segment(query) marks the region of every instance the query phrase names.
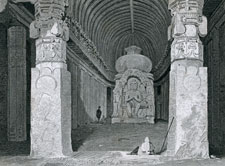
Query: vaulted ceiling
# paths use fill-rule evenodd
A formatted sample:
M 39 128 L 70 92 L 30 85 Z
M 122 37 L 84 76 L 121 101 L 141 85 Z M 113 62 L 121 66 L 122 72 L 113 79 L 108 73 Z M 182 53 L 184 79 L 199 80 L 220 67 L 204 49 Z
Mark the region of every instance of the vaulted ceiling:
M 110 69 L 114 70 L 115 60 L 119 57 L 125 54 L 123 49 L 131 45 L 136 45 L 142 48 L 143 50 L 142 54 L 148 56 L 153 62 L 153 67 L 156 66 L 163 57 L 167 46 L 167 27 L 169 26 L 171 19 L 170 13 L 168 10 L 168 0 L 69 0 L 69 7 L 68 11 L 71 16 L 81 24 L 83 29 L 96 46 L 98 51 Z M 223 0 L 205 0 L 204 10 L 204 14 L 210 20 L 211 16 L 218 6 Z M 33 15 L 34 13 L 34 6 L 29 3 L 22 3 Z
M 167 0 L 70 0 L 70 11 L 72 15 L 82 26 L 82 27 L 89 37 L 95 44 L 100 54 L 109 66 L 109 67 L 114 68 L 114 64 L 116 59 L 124 54 L 124 48 L 125 48 L 131 45 L 136 45 L 142 48 L 143 50 L 142 54 L 146 55 L 153 61 L 153 65 L 157 65 L 160 59 L 164 54 L 167 44 L 167 29 L 170 23 L 170 15 L 168 8 Z

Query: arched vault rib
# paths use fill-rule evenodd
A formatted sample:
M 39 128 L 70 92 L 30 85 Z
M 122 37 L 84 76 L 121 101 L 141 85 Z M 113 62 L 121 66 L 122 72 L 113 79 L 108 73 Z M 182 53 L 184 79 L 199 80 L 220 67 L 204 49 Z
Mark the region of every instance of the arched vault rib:
M 143 53 L 146 54 L 149 52 L 151 52 L 150 56 L 149 54 L 150 59 L 152 59 L 152 57 L 154 54 L 154 48 L 152 46 L 151 42 L 144 36 L 140 34 L 134 34 L 134 37 L 138 39 L 134 41 L 134 43 L 133 42 L 132 37 L 133 39 L 133 35 L 127 35 L 122 38 L 118 39 L 118 41 L 114 43 L 113 47 L 114 47 L 118 48 L 115 50 L 117 55 L 118 54 L 120 53 L 118 52 L 123 52 L 124 48 L 130 46 L 128 45 L 136 44 L 134 45 L 142 46 L 140 45 L 144 43 L 146 44 L 142 45 Z M 126 41 L 127 39 L 127 43 Z M 117 58 L 119 58 L 118 56 Z
M 134 32 L 132 35 L 132 28 L 131 30 L 132 22 L 130 0 L 76 0 L 72 2 L 73 6 L 73 16 L 81 25 L 84 30 L 96 46 L 100 54 L 103 58 L 107 65 L 113 70 L 115 61 L 118 57 L 122 56 L 124 48 L 132 44 L 135 44 L 139 46 L 143 49 L 143 54 L 149 57 L 153 62 L 153 66 L 157 65 L 163 55 L 166 48 L 167 42 L 167 28 L 170 23 L 170 14 L 168 10 L 167 0 L 133 0 L 133 4 Z

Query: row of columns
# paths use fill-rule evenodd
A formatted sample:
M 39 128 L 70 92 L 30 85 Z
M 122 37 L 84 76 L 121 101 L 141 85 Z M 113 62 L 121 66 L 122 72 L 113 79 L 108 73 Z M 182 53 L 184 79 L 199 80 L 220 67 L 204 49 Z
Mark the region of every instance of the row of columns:
M 64 18 L 65 8 L 68 4 L 67 0 L 54 1 L 50 0 L 29 0 L 35 5 L 35 20 L 30 27 L 30 36 L 36 39 L 36 67 L 32 69 L 32 76 L 31 99 L 32 106 L 31 111 L 31 155 L 37 157 L 58 157 L 72 154 L 71 141 L 71 78 L 70 74 L 67 70 L 66 59 L 66 43 L 69 38 L 69 30 L 66 21 Z M 182 158 L 191 158 L 195 157 L 208 158 L 207 119 L 207 68 L 203 67 L 203 46 L 198 36 L 205 36 L 207 32 L 207 20 L 202 14 L 204 0 L 169 0 L 169 8 L 173 14 L 172 23 L 169 29 L 170 35 L 173 39 L 171 51 L 170 91 L 170 121 L 171 127 L 169 133 L 166 155 Z M 19 70 L 13 68 L 10 72 L 12 86 L 17 86 L 14 80 L 16 75 L 20 76 L 22 70 L 26 70 L 26 66 L 21 67 L 16 61 L 15 65 L 20 66 Z M 19 49 L 19 54 L 12 49 L 9 56 L 23 55 L 25 50 L 24 41 L 14 47 Z M 10 40 L 16 40 L 14 36 L 15 31 L 11 28 L 11 36 Z M 17 104 L 12 101 L 8 104 L 13 107 Z M 18 93 L 18 97 L 24 98 L 23 94 Z M 24 34 L 24 30 L 20 29 L 20 34 Z M 26 84 L 25 80 L 21 80 L 23 84 Z M 10 126 L 16 125 L 9 122 Z M 20 132 L 20 124 L 17 131 Z M 13 139 L 13 135 L 9 136 Z
M 31 75 L 31 152 L 31 156 L 38 157 L 59 157 L 71 155 L 72 151 L 71 140 L 71 74 L 67 71 L 66 56 L 66 50 L 67 42 L 69 39 L 69 29 L 65 17 L 65 11 L 68 4 L 68 0 L 53 1 L 51 0 L 14 0 L 14 2 L 30 2 L 34 4 L 35 10 L 35 19 L 30 26 L 30 37 L 36 40 L 36 63 L 35 68 L 32 68 Z M 8 131 L 8 141 L 23 141 L 27 140 L 27 124 L 26 120 L 27 92 L 27 68 L 26 59 L 27 55 L 26 36 L 26 28 L 20 25 L 9 27 L 7 36 L 8 53 L 8 113 L 7 117 Z M 0 0 L 1 5 L 0 12 L 6 10 L 7 4 L 7 0 Z

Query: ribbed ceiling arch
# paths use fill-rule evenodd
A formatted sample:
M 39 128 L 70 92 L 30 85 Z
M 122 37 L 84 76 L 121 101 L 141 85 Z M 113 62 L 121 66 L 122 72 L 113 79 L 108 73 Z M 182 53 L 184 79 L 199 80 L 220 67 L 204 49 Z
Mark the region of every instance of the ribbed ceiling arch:
M 75 0 L 71 1 L 73 17 L 80 23 L 82 27 L 89 37 L 95 44 L 100 54 L 109 66 L 109 67 L 114 68 L 115 61 L 118 57 L 122 56 L 124 52 L 123 50 L 130 45 L 137 45 L 143 49 L 143 54 L 149 57 L 153 61 L 153 65 L 157 65 L 160 59 L 163 55 L 166 48 L 167 42 L 167 29 L 170 22 L 170 14 L 168 10 L 168 5 L 167 0 Z M 132 23 L 131 10 L 133 11 L 133 24 Z M 131 8 L 131 1 L 133 6 Z M 132 24 L 133 28 L 133 34 L 132 31 Z

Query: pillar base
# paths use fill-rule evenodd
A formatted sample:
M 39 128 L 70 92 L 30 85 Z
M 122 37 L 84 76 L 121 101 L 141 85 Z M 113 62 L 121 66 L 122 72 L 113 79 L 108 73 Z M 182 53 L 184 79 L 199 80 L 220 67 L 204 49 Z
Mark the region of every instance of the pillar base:
M 200 158 L 204 159 L 209 157 L 208 136 L 208 125 L 207 102 L 208 91 L 207 78 L 207 68 L 203 67 L 191 66 L 184 66 L 176 63 L 171 65 L 170 82 L 170 124 L 174 116 L 173 123 L 170 130 L 168 137 L 168 142 L 166 155 L 175 157 L 181 159 L 196 158 Z
M 37 67 L 32 69 L 32 80 L 31 101 L 32 105 L 31 118 L 31 156 L 39 158 L 40 157 L 49 158 L 69 156 L 72 154 L 71 139 L 71 77 L 69 72 L 64 68 L 57 68 L 50 62 L 43 65 L 37 65 Z

